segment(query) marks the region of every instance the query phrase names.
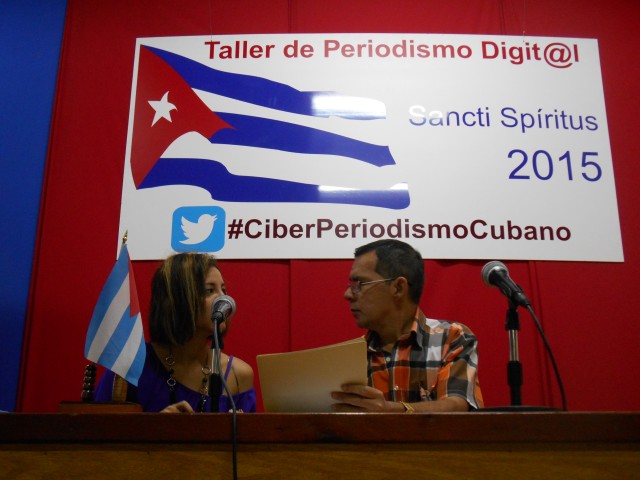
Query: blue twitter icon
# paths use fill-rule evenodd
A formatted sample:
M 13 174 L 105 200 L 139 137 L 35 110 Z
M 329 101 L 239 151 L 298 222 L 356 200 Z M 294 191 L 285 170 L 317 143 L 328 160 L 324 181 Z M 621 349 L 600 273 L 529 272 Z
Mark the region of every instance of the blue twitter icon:
M 189 206 L 176 209 L 173 214 L 171 244 L 172 249 L 177 252 L 197 251 L 202 252 L 216 252 L 222 249 L 225 241 L 226 219 L 226 214 L 223 208 L 210 206 Z

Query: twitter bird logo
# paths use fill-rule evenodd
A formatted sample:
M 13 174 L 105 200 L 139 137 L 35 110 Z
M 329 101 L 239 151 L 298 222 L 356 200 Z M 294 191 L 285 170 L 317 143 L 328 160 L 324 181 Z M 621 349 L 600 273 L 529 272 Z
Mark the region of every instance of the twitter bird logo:
M 190 221 L 184 217 L 182 217 L 182 229 L 185 236 L 185 240 L 180 240 L 180 243 L 192 245 L 201 243 L 208 238 L 212 231 L 218 215 L 202 214 L 195 223 Z
M 173 213 L 171 246 L 174 251 L 179 252 L 193 251 L 208 252 L 217 252 L 223 248 L 225 239 L 226 219 L 226 213 L 222 208 L 209 206 L 191 206 L 177 208 Z

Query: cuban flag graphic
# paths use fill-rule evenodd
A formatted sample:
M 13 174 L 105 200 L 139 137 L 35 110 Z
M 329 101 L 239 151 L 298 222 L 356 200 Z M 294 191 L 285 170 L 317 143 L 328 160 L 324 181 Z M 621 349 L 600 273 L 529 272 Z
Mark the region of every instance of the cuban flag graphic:
M 338 117 L 348 122 L 369 122 L 386 118 L 384 104 L 378 100 L 344 95 L 334 92 L 311 92 L 297 90 L 291 86 L 261 77 L 222 71 L 169 51 L 141 44 L 139 53 L 130 159 L 131 171 L 136 190 L 172 185 L 189 185 L 205 189 L 216 202 L 279 202 L 344 204 L 403 209 L 410 205 L 408 183 L 402 182 L 382 187 L 378 184 L 371 187 L 333 187 L 325 182 L 299 181 L 271 176 L 262 169 L 259 173 L 235 172 L 216 153 L 172 155 L 172 145 L 187 134 L 220 149 L 238 148 L 256 160 L 272 155 L 301 156 L 338 159 L 342 162 L 357 162 L 373 169 L 395 165 L 395 161 L 388 147 L 361 140 L 289 119 Z M 225 111 L 201 100 L 206 95 L 248 104 L 264 111 L 290 115 L 285 120 L 252 114 Z

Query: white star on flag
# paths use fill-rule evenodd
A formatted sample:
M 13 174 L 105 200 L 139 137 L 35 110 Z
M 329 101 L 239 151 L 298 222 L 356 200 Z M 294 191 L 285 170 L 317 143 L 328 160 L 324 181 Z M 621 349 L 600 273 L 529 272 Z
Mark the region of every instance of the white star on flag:
M 152 126 L 161 118 L 164 118 L 170 122 L 172 122 L 170 114 L 171 110 L 175 109 L 177 110 L 176 106 L 168 101 L 168 96 L 169 92 L 167 91 L 163 96 L 161 100 L 157 101 L 147 101 L 155 111 L 155 114 L 153 119 Z

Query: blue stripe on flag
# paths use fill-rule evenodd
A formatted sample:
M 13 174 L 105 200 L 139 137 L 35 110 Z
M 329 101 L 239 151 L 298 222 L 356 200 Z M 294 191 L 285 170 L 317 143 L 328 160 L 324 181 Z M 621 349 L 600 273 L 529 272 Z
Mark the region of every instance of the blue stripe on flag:
M 146 355 L 146 346 L 144 338 L 144 335 L 141 335 L 140 340 L 138 344 L 138 349 L 125 378 L 128 381 L 137 386 L 139 378 L 142 372 L 144 366 Z M 139 322 L 141 325 L 141 318 L 139 314 L 136 318 L 136 322 Z
M 365 189 L 333 189 L 317 185 L 268 178 L 234 175 L 221 163 L 213 160 L 185 158 L 160 158 L 152 170 L 138 188 L 152 188 L 158 186 L 172 184 L 180 184 L 198 186 L 208 191 L 213 199 L 219 201 L 250 202 L 271 202 L 324 203 L 364 205 L 394 209 L 405 209 L 410 203 L 408 187 L 406 183 L 384 189 L 369 190 Z
M 273 149 L 298 153 L 336 155 L 353 158 L 377 166 L 396 165 L 388 146 L 377 145 L 321 130 L 281 121 L 237 114 L 217 112 L 218 116 L 234 128 L 220 129 L 209 139 L 211 143 L 237 145 Z

